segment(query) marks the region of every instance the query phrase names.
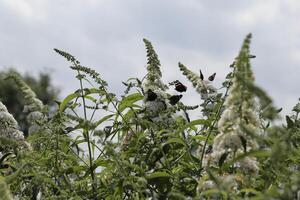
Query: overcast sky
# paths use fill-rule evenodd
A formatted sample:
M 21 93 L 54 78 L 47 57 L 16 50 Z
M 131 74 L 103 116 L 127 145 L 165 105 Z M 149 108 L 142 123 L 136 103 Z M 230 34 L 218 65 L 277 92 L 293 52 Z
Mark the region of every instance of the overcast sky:
M 180 73 L 178 69 L 178 60 L 197 72 L 201 68 L 204 74 L 208 76 L 217 71 L 216 84 L 217 88 L 229 71 L 228 66 L 237 55 L 243 40 L 247 33 L 253 33 L 253 39 L 251 47 L 252 54 L 258 56 L 252 62 L 257 84 L 267 91 L 278 107 L 284 107 L 284 112 L 288 114 L 300 95 L 300 0 L 250 0 L 246 1 L 236 0 L 225 1 L 217 0 L 97 0 L 0 0 L 0 69 L 13 66 L 23 72 L 28 72 L 34 74 L 47 70 L 52 74 L 54 84 L 60 87 L 62 91 L 62 97 L 79 87 L 73 73 L 68 67 L 68 63 L 52 49 L 56 48 L 68 51 L 79 59 L 82 64 L 96 69 L 109 84 L 112 91 L 120 94 L 123 88 L 120 83 L 130 77 L 143 77 L 146 72 L 145 68 L 146 60 L 142 37 L 151 40 L 161 60 L 164 81 L 169 82 L 178 79 L 190 86 L 187 81 Z M 198 103 L 196 93 L 190 87 L 183 101 L 191 104 Z

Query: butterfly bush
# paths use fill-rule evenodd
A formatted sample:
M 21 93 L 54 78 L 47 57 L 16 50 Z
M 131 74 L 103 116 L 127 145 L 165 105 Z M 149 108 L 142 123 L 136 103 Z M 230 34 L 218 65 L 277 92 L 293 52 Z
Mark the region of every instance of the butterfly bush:
M 80 82 L 80 89 L 63 99 L 56 113 L 48 121 L 44 115 L 44 107 L 41 101 L 37 99 L 33 91 L 17 76 L 12 76 L 21 90 L 26 101 L 25 110 L 28 114 L 27 119 L 30 123 L 30 133 L 41 132 L 28 138 L 32 145 L 39 144 L 32 152 L 13 155 L 16 151 L 5 153 L 0 151 L 0 164 L 1 168 L 0 181 L 0 197 L 11 199 L 9 192 L 6 188 L 10 187 L 12 194 L 21 199 L 227 199 L 296 199 L 299 195 L 300 177 L 299 173 L 300 103 L 292 110 L 296 113 L 291 116 L 286 116 L 287 125 L 279 126 L 273 125 L 270 116 L 278 114 L 272 110 L 271 115 L 264 115 L 267 108 L 272 106 L 266 94 L 254 85 L 254 77 L 251 69 L 249 49 L 251 35 L 247 35 L 239 54 L 231 66 L 232 71 L 227 76 L 222 88 L 217 90 L 212 84 L 216 73 L 205 79 L 201 71 L 198 75 L 179 62 L 179 67 L 182 72 L 191 82 L 201 97 L 202 117 L 190 120 L 186 111 L 184 116 L 176 116 L 177 111 L 195 110 L 198 106 L 188 106 L 179 100 L 188 88 L 177 79 L 167 86 L 163 83 L 159 59 L 150 42 L 144 38 L 147 52 L 147 74 L 142 80 L 129 78 L 125 94 L 120 101 L 111 93 L 107 91 L 106 84 L 94 70 L 83 66 L 71 55 L 63 51 L 54 49 L 72 63 L 71 68 L 79 73 L 76 77 Z M 24 141 L 24 136 L 18 129 L 17 123 L 9 113 L 4 105 L 0 102 L 0 139 L 5 137 L 20 141 Z M 173 95 L 168 93 L 168 86 L 172 86 L 181 94 Z M 80 145 L 88 145 L 87 156 L 81 154 Z M 97 119 L 96 111 L 110 114 Z M 101 87 L 94 87 L 88 78 L 92 78 Z M 84 88 L 86 82 L 91 84 L 93 88 Z M 131 88 L 136 88 L 137 92 L 129 94 Z M 77 112 L 79 107 L 83 108 L 83 113 Z M 77 101 L 82 98 L 83 105 Z M 100 142 L 95 144 L 97 136 Z M 52 133 L 42 134 L 48 130 Z M 6 176 L 4 181 L 2 175 Z M 73 111 L 74 115 L 68 112 Z
M 225 109 L 218 123 L 218 130 L 221 132 L 214 138 L 213 143 L 212 153 L 204 159 L 207 166 L 210 164 L 221 166 L 225 162 L 245 153 L 258 148 L 258 144 L 254 137 L 259 136 L 261 131 L 259 128 L 259 120 L 258 116 L 255 112 L 256 108 L 255 101 L 253 94 L 247 87 L 247 84 L 253 84 L 254 79 L 249 60 L 249 47 L 251 35 L 248 35 L 244 42 L 239 55 L 236 60 L 235 70 L 232 84 L 228 92 L 228 96 L 224 104 Z M 248 156 L 234 163 L 234 167 L 246 175 L 257 175 L 259 170 L 258 163 L 255 157 Z M 200 184 L 198 189 L 201 191 L 207 183 L 205 181 Z M 236 182 L 234 178 L 232 182 Z
M 249 47 L 251 36 L 249 34 L 245 40 L 239 55 L 236 61 L 236 69 L 231 88 L 229 89 L 228 96 L 224 104 L 225 109 L 218 124 L 219 131 L 222 132 L 214 138 L 213 148 L 213 152 L 211 156 L 211 160 L 219 162 L 221 156 L 228 153 L 235 156 L 253 149 L 257 149 L 258 145 L 254 137 L 256 135 L 260 135 L 261 130 L 259 128 L 259 120 L 258 116 L 255 112 L 256 108 L 255 104 L 255 100 L 252 92 L 248 90 L 246 84 L 250 84 L 254 82 L 254 79 L 249 60 Z M 248 157 L 238 163 L 238 167 L 247 172 L 254 174 L 258 174 L 258 168 L 256 158 Z M 254 134 L 250 136 L 249 132 Z
M 149 117 L 153 122 L 157 122 L 157 127 L 158 129 L 166 126 L 171 127 L 174 122 L 174 114 L 176 110 L 170 102 L 171 95 L 166 92 L 168 86 L 164 84 L 161 80 L 162 76 L 160 68 L 160 62 L 156 53 L 152 45 L 148 40 L 144 39 L 145 47 L 146 45 L 148 63 L 147 61 L 147 74 L 142 84 L 142 87 L 145 94 L 144 98 L 145 116 Z M 178 95 L 179 99 L 183 96 Z
M 143 83 L 142 87 L 145 93 L 145 96 L 144 101 L 146 110 L 148 111 L 151 116 L 156 117 L 157 117 L 160 111 L 166 109 L 167 104 L 166 106 L 167 93 L 165 92 L 168 87 L 163 83 L 161 79 L 162 75 L 160 68 L 160 62 L 156 53 L 151 43 L 151 42 L 146 39 L 143 39 L 144 42 L 146 47 L 147 53 L 148 62 L 147 63 L 147 72 L 148 72 Z M 152 91 L 152 94 L 156 96 L 154 100 L 149 100 L 151 93 Z
M 42 102 L 42 101 L 37 98 L 36 99 L 36 95 L 28 85 L 16 74 L 13 74 L 8 77 L 14 80 L 22 93 L 24 96 L 25 101 L 24 112 L 28 113 L 26 118 L 27 120 L 30 125 L 28 131 L 28 135 L 38 132 L 41 128 L 40 124 L 44 121 L 46 121 L 46 118 L 44 114 L 43 115 L 44 106 Z

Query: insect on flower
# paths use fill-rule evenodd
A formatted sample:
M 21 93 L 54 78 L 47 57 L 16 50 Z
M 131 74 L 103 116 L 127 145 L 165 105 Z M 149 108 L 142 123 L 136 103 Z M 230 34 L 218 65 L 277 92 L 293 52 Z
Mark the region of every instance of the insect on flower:
M 201 70 L 200 71 L 200 79 L 203 80 L 204 80 L 204 76 Z
M 182 97 L 184 95 L 174 95 L 170 97 L 169 100 L 171 105 L 175 105 Z
M 175 90 L 179 92 L 185 92 L 187 89 L 187 87 L 180 82 L 179 81 L 175 83 Z
M 145 100 L 149 101 L 153 101 L 157 98 L 157 94 L 155 94 L 150 88 L 147 92 L 147 99 Z
M 211 81 L 213 81 L 215 79 L 216 73 L 212 74 L 211 76 L 209 76 L 208 80 Z
M 168 84 L 171 85 L 175 85 L 175 90 L 179 92 L 185 92 L 187 89 L 187 87 L 180 82 L 181 81 L 176 80 Z

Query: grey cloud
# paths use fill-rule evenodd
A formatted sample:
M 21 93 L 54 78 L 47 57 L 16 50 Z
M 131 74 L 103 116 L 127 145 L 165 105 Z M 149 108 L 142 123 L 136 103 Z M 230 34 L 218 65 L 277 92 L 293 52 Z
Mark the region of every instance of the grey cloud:
M 253 60 L 253 66 L 258 84 L 265 88 L 274 99 L 276 104 L 290 109 L 293 101 L 296 102 L 300 92 L 298 75 L 300 60 L 290 60 L 290 55 L 295 50 L 300 51 L 300 41 L 298 37 L 300 30 L 297 26 L 297 20 L 300 16 L 292 7 L 298 1 L 289 1 L 291 4 L 274 1 L 275 16 L 269 16 L 271 20 L 266 19 L 273 8 L 264 10 L 269 1 L 265 1 L 266 6 L 260 1 L 215 1 L 199 1 L 193 0 L 183 1 L 177 0 L 167 1 L 142 1 L 138 0 L 120 1 L 62 1 L 48 0 L 35 7 L 32 11 L 33 15 L 29 16 L 23 16 L 12 7 L 0 6 L 0 67 L 13 65 L 25 71 L 37 72 L 46 67 L 52 68 L 56 84 L 62 86 L 64 93 L 69 92 L 77 87 L 74 75 L 68 68 L 68 63 L 53 52 L 52 48 L 58 48 L 68 51 L 73 54 L 85 65 L 95 68 L 110 84 L 112 89 L 118 93 L 122 91 L 119 83 L 130 77 L 142 77 L 145 72 L 145 67 L 146 60 L 142 38 L 146 37 L 152 41 L 156 48 L 163 65 L 164 76 L 167 81 L 177 78 L 184 79 L 177 70 L 177 62 L 182 61 L 196 71 L 201 67 L 207 73 L 217 72 L 217 80 L 219 84 L 228 71 L 227 67 L 237 54 L 244 37 L 250 31 L 254 35 L 252 47 L 252 52 L 257 55 L 257 59 Z M 249 16 L 243 21 L 243 14 L 248 12 Z M 247 21 L 249 17 L 257 20 L 252 23 Z M 30 6 L 35 1 L 28 1 Z

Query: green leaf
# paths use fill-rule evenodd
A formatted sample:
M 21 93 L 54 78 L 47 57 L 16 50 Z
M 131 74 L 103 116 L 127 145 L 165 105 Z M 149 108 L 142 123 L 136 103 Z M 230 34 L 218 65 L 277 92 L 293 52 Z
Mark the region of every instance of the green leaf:
M 75 166 L 69 167 L 70 168 L 66 169 L 66 172 L 67 174 L 78 173 L 82 171 L 85 171 L 86 170 L 86 166 L 82 166 L 78 165 L 79 166 Z
M 241 189 L 240 191 L 241 193 L 252 194 L 258 195 L 262 193 L 252 188 L 244 188 L 246 189 Z
M 18 178 L 22 174 L 23 170 L 26 165 L 25 163 L 24 165 L 19 168 L 19 169 L 12 174 L 5 177 L 5 182 L 8 184 L 10 184 Z
M 129 95 L 122 99 L 120 103 L 119 102 L 118 110 L 121 112 L 125 109 L 132 106 L 133 104 L 134 103 L 138 101 L 143 99 L 144 97 L 143 95 L 138 92 L 139 93 L 134 93 Z
M 134 109 L 130 109 L 124 116 L 124 120 L 127 121 L 129 121 L 133 116 L 134 118 L 135 114 L 136 110 Z
M 218 197 L 218 199 L 228 199 L 228 196 L 225 191 L 220 190 L 216 189 L 210 189 L 202 192 L 201 193 L 201 197 L 204 196 L 202 197 L 207 197 L 212 196 L 210 197 L 215 197 L 216 194 Z M 221 196 L 218 196 L 219 195 Z
M 97 94 L 101 95 L 101 96 L 106 94 L 106 93 L 103 89 L 93 88 L 88 88 L 86 89 L 85 90 L 85 95 L 92 94 Z
M 74 92 L 76 93 L 69 94 L 61 103 L 59 107 L 59 111 L 62 112 L 66 109 L 68 103 L 74 99 L 79 97 L 81 96 L 78 92 Z
M 107 160 L 99 159 L 97 159 L 93 164 L 92 170 L 93 169 L 94 171 L 97 167 L 101 166 L 102 167 L 107 167 L 109 164 Z
M 187 147 L 187 145 L 183 139 L 179 138 L 172 138 L 168 140 L 166 140 L 168 141 L 163 144 L 165 145 L 173 143 L 177 143 L 182 145 L 186 147 Z
M 86 139 L 79 139 L 81 140 L 77 140 L 73 143 L 76 144 L 78 144 L 76 145 L 86 142 Z
M 168 193 L 168 199 L 179 200 L 186 200 L 185 196 L 181 193 L 176 191 L 170 191 L 172 192 Z
M 191 136 L 192 139 L 196 140 L 205 141 L 206 140 L 206 136 L 201 135 L 197 135 L 195 136 Z M 211 144 L 213 142 L 211 140 L 207 143 Z
M 114 116 L 114 114 L 110 114 L 108 115 L 107 115 L 102 118 L 96 122 L 94 124 L 96 129 L 96 127 L 97 127 L 102 123 L 106 121 L 110 118 Z
M 149 179 L 164 178 L 171 178 L 172 177 L 169 173 L 165 172 L 155 172 L 153 173 L 152 173 L 146 176 L 146 179 L 151 180 Z
M 97 99 L 89 95 L 86 95 L 85 98 L 90 100 L 95 103 L 97 102 Z
M 68 95 L 61 103 L 59 107 L 59 111 L 62 112 L 66 109 L 69 102 L 76 98 L 81 97 L 81 95 L 80 90 L 77 90 L 77 91 L 73 93 Z M 102 89 L 92 88 L 86 88 L 85 90 L 84 88 L 85 95 L 84 93 L 84 98 L 86 98 L 94 102 L 97 101 L 94 97 L 88 95 L 91 94 L 97 94 L 104 95 L 105 93 Z
M 205 125 L 209 124 L 207 122 L 207 120 L 199 119 L 198 120 L 194 120 L 181 127 L 178 131 L 179 132 L 181 132 L 187 129 L 188 128 L 192 128 L 193 126 L 200 125 Z

